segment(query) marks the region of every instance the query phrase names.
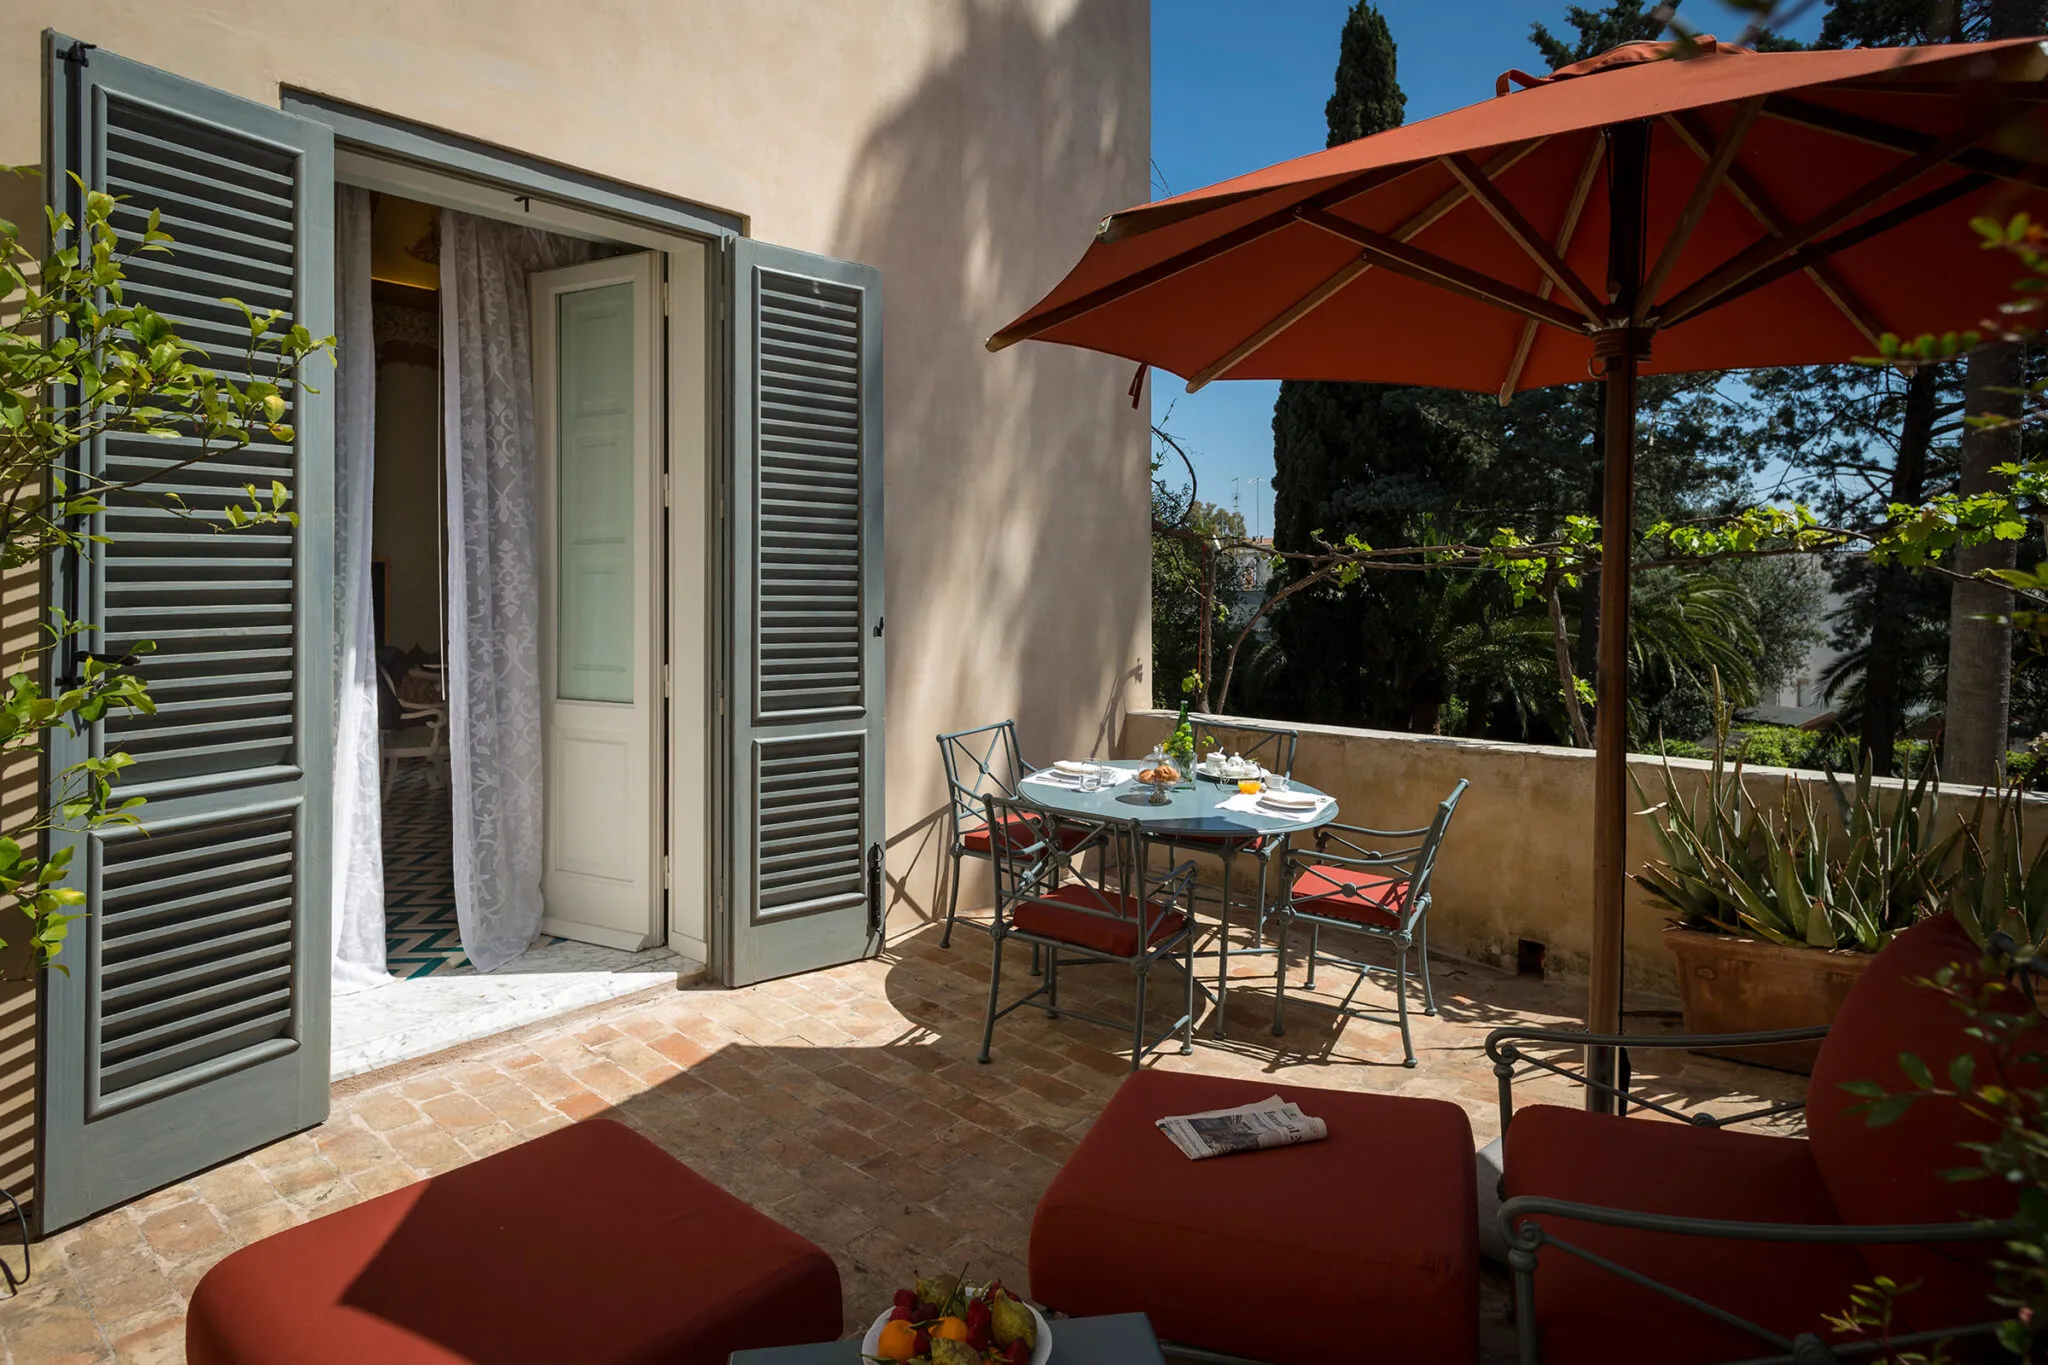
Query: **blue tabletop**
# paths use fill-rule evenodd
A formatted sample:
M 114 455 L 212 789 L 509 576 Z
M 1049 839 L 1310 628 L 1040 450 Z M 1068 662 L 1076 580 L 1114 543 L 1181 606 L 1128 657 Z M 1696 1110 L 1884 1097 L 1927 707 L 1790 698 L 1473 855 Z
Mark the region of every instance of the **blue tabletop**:
M 1018 795 L 1033 804 L 1059 813 L 1100 819 L 1104 816 L 1140 820 L 1149 836 L 1169 839 L 1176 834 L 1243 839 L 1310 831 L 1336 819 L 1339 807 L 1333 798 L 1306 820 L 1262 809 L 1252 802 L 1242 802 L 1250 809 L 1223 809 L 1223 803 L 1241 795 L 1235 782 L 1218 782 L 1199 776 L 1172 789 L 1166 805 L 1151 803 L 1151 788 L 1130 778 L 1104 791 L 1087 792 L 1056 782 L 1028 778 L 1019 784 Z M 1121 760 L 1106 765 L 1134 772 L 1145 765 L 1141 761 Z M 1314 795 L 1328 795 L 1302 782 L 1293 781 L 1290 791 Z

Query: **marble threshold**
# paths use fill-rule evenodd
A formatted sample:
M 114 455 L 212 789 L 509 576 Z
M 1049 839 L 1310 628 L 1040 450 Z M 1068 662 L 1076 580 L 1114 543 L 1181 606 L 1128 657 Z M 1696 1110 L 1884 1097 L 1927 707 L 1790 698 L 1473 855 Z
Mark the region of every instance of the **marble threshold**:
M 645 991 L 685 987 L 705 978 L 705 965 L 660 946 L 633 953 L 560 939 L 534 948 L 491 974 L 466 966 L 334 997 L 330 1078 L 336 1082 L 596 1004 Z

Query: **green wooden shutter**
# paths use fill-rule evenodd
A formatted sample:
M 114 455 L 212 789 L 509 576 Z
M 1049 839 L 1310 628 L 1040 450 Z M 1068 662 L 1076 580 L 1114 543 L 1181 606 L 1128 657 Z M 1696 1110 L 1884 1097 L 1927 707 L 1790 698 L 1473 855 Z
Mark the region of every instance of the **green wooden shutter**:
M 882 582 L 881 280 L 875 269 L 740 239 L 733 246 L 734 465 L 730 488 L 731 641 L 728 757 L 733 795 L 724 980 L 735 985 L 852 960 L 878 944 L 882 889 L 884 696 Z
M 91 752 L 132 754 L 122 792 L 145 797 L 143 831 L 70 836 L 87 912 L 42 991 L 38 1210 L 45 1230 L 60 1227 L 325 1118 L 328 1086 L 329 770 L 331 755 L 332 366 L 321 358 L 289 397 L 296 444 L 259 443 L 149 482 L 149 492 L 175 492 L 192 514 L 181 517 L 150 496 L 119 496 L 94 528 L 112 541 L 52 566 L 52 601 L 95 627 L 82 646 L 118 657 L 146 639 L 157 646 L 141 667 L 160 708 L 154 718 L 123 715 L 49 745 L 46 778 Z M 318 336 L 332 331 L 332 141 L 325 127 L 50 34 L 49 181 L 55 203 L 78 217 L 72 174 L 123 199 L 115 224 L 136 236 L 154 207 L 175 240 L 174 255 L 138 258 L 129 268 L 128 300 L 150 304 L 232 370 L 248 335 L 231 295 L 257 308 L 278 308 Z M 107 478 L 144 479 L 189 454 L 180 440 L 107 436 L 83 454 Z M 288 488 L 300 525 L 226 531 L 223 508 L 276 479 Z

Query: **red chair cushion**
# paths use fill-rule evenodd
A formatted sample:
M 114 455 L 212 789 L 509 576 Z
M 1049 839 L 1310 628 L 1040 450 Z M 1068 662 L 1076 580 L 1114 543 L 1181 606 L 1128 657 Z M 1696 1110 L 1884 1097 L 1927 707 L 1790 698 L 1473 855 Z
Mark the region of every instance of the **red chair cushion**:
M 976 828 L 964 831 L 961 836 L 961 845 L 971 851 L 988 855 L 992 850 L 992 832 L 988 825 L 984 824 Z M 1012 816 L 1003 821 L 1005 829 L 1016 831 L 1020 846 L 1027 847 L 1036 841 L 1037 835 L 1023 818 Z M 1071 850 L 1087 836 L 1088 831 L 1070 826 L 1060 826 L 1057 836 L 1062 848 Z
M 1032 1294 L 1059 1311 L 1078 1316 L 1144 1311 L 1162 1340 L 1284 1365 L 1369 1361 L 1472 1365 L 1478 1353 L 1478 1254 L 1474 1146 L 1465 1112 L 1456 1105 L 1431 1099 L 1322 1090 L 1150 1069 L 1128 1077 L 1040 1200 L 1031 1230 L 1029 1269 Z M 1153 1124 L 1158 1117 L 1248 1103 L 1276 1093 L 1328 1122 L 1326 1141 L 1190 1163 Z
M 1832 1224 L 1838 1219 L 1807 1142 L 1734 1130 L 1719 1131 L 1648 1118 L 1618 1118 L 1555 1105 L 1517 1110 L 1503 1139 L 1504 1193 L 1509 1197 L 1536 1195 L 1651 1213 L 1730 1220 Z M 1851 1288 L 1869 1280 L 1868 1270 L 1853 1248 L 1716 1239 L 1619 1229 L 1546 1215 L 1538 1220 L 1545 1229 L 1575 1245 L 1788 1336 L 1814 1330 L 1830 1341 L 1822 1316 L 1847 1309 Z M 1552 1247 L 1540 1251 L 1534 1292 L 1543 1359 L 1579 1365 L 1640 1365 L 1651 1342 L 1659 1365 L 1678 1365 L 1746 1359 L 1771 1353 L 1768 1344 Z
M 1010 920 L 1018 931 L 1120 957 L 1132 957 L 1137 953 L 1140 924 L 1140 904 L 1138 899 L 1071 883 L 1040 898 L 1017 905 Z M 1148 947 L 1178 933 L 1187 921 L 1180 912 L 1160 913 L 1155 907 Z
M 1295 911 L 1374 927 L 1398 928 L 1401 902 L 1408 883 L 1406 878 L 1372 873 L 1342 866 L 1313 864 L 1294 881 L 1291 898 Z
M 1844 1002 L 1817 1056 L 1808 1091 L 1807 1126 L 1817 1165 L 1843 1221 L 1882 1224 L 1967 1221 L 2012 1216 L 2017 1202 L 2014 1189 L 1992 1180 L 1950 1182 L 1940 1172 L 1977 1164 L 1958 1143 L 1990 1139 L 1996 1131 L 1949 1101 L 1922 1100 L 1886 1127 L 1872 1129 L 1844 1083 L 1871 1080 L 1896 1093 L 1912 1089 L 1897 1060 L 1902 1052 L 1917 1055 L 1940 1078 L 1958 1055 L 1974 1055 L 1979 1075 L 1991 1074 L 1985 1045 L 1964 1035 L 1968 1021 L 1943 993 L 1920 983 L 1951 962 L 1969 963 L 1973 974 L 1981 953 L 1951 915 L 1931 917 L 1899 935 L 1871 962 Z M 1997 1253 L 1995 1242 L 1931 1247 L 1871 1247 L 1862 1253 L 1874 1271 L 1921 1287 L 1900 1300 L 1900 1317 L 1923 1331 L 1986 1318 L 1987 1259 Z M 2011 991 L 2014 1006 L 2030 1008 Z
M 594 1119 L 570 1126 L 480 1161 L 266 1238 L 221 1260 L 201 1280 L 189 1306 L 186 1347 L 190 1365 L 456 1365 L 460 1362 L 605 1362 L 609 1365 L 724 1365 L 733 1350 L 835 1339 L 843 1329 L 840 1281 L 833 1262 L 821 1249 L 711 1184 L 622 1124 Z

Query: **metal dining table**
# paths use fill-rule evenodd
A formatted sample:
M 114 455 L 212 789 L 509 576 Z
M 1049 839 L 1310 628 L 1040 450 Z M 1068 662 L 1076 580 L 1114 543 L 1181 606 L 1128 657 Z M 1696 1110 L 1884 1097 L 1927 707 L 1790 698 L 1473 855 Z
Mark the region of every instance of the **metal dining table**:
M 1339 804 L 1325 792 L 1299 781 L 1290 781 L 1289 791 L 1325 798 L 1322 807 L 1307 817 L 1263 809 L 1254 801 L 1239 802 L 1236 809 L 1224 804 L 1242 795 L 1235 780 L 1217 780 L 1199 775 L 1168 789 L 1166 802 L 1155 803 L 1151 786 L 1137 782 L 1135 772 L 1146 765 L 1137 760 L 1115 760 L 1101 764 L 1134 774 L 1106 789 L 1089 792 L 1048 768 L 1032 773 L 1018 784 L 1018 798 L 1055 813 L 1099 820 L 1106 817 L 1137 820 L 1149 840 L 1169 846 L 1219 853 L 1223 847 L 1243 848 L 1263 839 L 1287 840 L 1335 821 Z M 1218 945 L 1197 955 L 1219 959 L 1215 990 L 1197 983 L 1216 1006 L 1218 1036 L 1223 1036 L 1229 970 L 1231 891 L 1227 878 L 1220 893 Z M 1261 935 L 1264 905 L 1255 910 L 1252 927 L 1255 940 Z M 1277 951 L 1258 943 L 1239 951 L 1240 955 Z

